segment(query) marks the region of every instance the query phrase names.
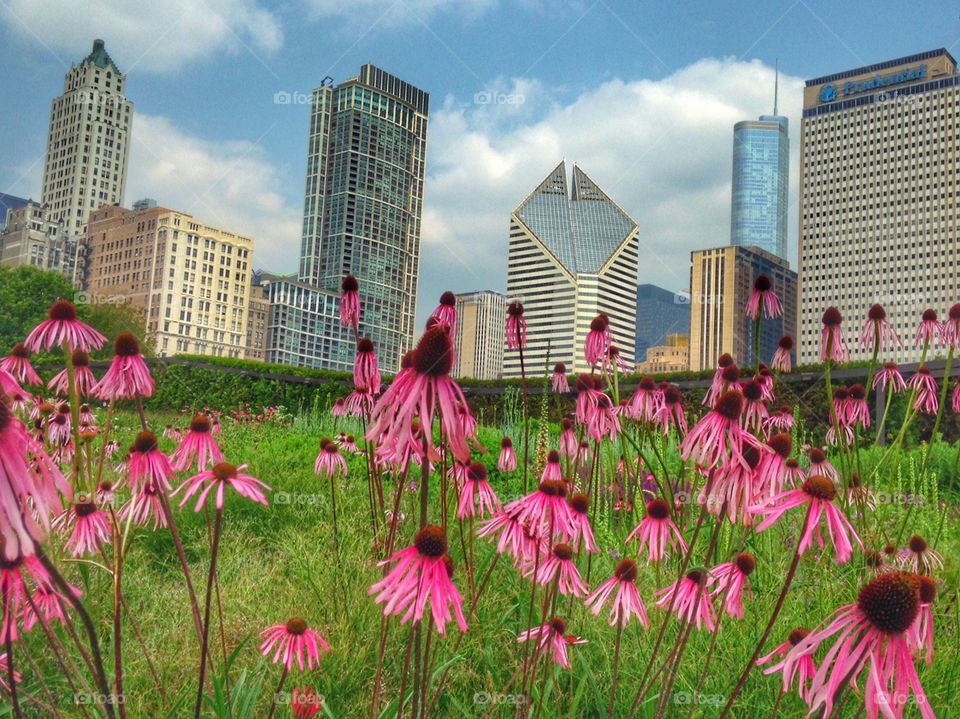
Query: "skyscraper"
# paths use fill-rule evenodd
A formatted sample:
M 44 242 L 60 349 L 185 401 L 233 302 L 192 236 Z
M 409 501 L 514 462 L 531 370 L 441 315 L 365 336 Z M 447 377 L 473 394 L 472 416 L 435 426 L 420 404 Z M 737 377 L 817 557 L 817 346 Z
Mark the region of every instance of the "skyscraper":
M 960 297 L 960 187 L 956 170 L 960 161 L 960 78 L 954 58 L 943 48 L 807 80 L 801 129 L 800 256 L 800 322 L 799 355 L 801 363 L 818 362 L 822 311 L 835 304 L 844 316 L 847 336 L 856 336 L 871 304 L 883 303 L 890 321 L 906 345 L 886 351 L 885 356 L 898 362 L 919 361 L 921 353 L 911 339 L 924 308 L 933 308 L 943 315 Z M 868 359 L 872 350 L 848 340 L 853 359 Z
M 600 312 L 608 314 L 615 343 L 626 362 L 632 366 L 635 358 L 634 344 L 638 263 L 638 225 L 578 167 L 574 164 L 572 186 L 568 192 L 565 163 L 561 162 L 511 214 L 507 288 L 508 297 L 523 300 L 528 330 L 528 344 L 523 357 L 527 374 L 539 374 L 559 361 L 574 371 L 589 371 L 584 358 L 584 343 L 591 322 Z M 504 377 L 519 377 L 521 372 L 519 351 L 506 350 L 504 362 Z
M 272 305 L 268 331 L 267 361 L 336 369 L 349 369 L 354 355 L 353 338 L 329 322 L 336 318 L 335 300 L 343 277 L 352 273 L 360 283 L 362 334 L 371 336 L 383 367 L 391 371 L 399 367 L 400 359 L 413 343 L 417 290 L 429 94 L 371 65 L 363 65 L 358 76 L 335 86 L 326 83 L 313 91 L 309 134 L 303 231 L 299 274 L 294 277 L 265 277 Z
M 762 319 L 760 326 L 760 360 L 768 365 L 784 333 L 795 337 L 797 316 L 797 273 L 791 270 L 786 260 L 759 248 L 727 246 L 691 252 L 690 302 L 690 369 L 694 371 L 715 369 L 719 355 L 729 352 L 739 366 L 749 368 L 755 365 L 755 323 L 744 311 L 755 281 L 761 274 L 768 277 L 783 306 L 783 314 L 778 320 Z
M 507 297 L 499 292 L 487 290 L 456 295 L 457 322 L 455 339 L 456 361 L 454 376 L 481 379 L 498 379 L 502 372 L 504 343 L 503 339 L 506 316 Z
M 646 361 L 646 351 L 652 347 L 666 345 L 668 335 L 677 333 L 685 335 L 689 335 L 690 321 L 689 296 L 684 292 L 674 292 L 652 284 L 642 284 L 637 287 L 636 300 L 636 326 L 635 355 L 638 363 Z
M 122 204 L 124 195 L 130 130 L 134 106 L 125 96 L 125 78 L 105 49 L 104 40 L 94 40 L 92 52 L 80 63 L 72 67 L 66 75 L 63 94 L 54 99 L 51 112 L 43 179 L 41 201 L 52 221 L 61 221 L 70 237 L 82 234 L 92 211 L 106 204 Z
M 787 240 L 789 165 L 789 149 L 788 118 L 777 114 L 776 87 L 773 114 L 760 116 L 759 120 L 738 122 L 734 128 L 731 221 L 731 245 L 759 247 L 787 260 Z

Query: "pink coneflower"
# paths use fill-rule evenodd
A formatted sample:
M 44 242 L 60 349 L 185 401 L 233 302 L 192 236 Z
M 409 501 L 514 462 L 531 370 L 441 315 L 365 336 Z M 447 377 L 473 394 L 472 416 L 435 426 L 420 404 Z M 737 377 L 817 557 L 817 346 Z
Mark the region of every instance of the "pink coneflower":
M 613 576 L 600 584 L 585 600 L 585 604 L 595 616 L 599 614 L 615 590 L 609 621 L 610 626 L 627 626 L 632 616 L 636 618 L 644 628 L 649 627 L 649 619 L 636 585 L 638 570 L 636 562 L 628 557 L 617 563 Z
M 522 508 L 513 503 L 510 508 L 498 511 L 492 518 L 481 525 L 477 532 L 477 537 L 484 538 L 497 535 L 497 542 L 496 553 L 501 554 L 507 549 L 517 565 L 526 565 L 532 561 L 540 550 L 541 540 L 541 531 L 540 522 L 522 520 Z
M 194 510 L 198 513 L 205 503 L 209 494 L 216 488 L 216 509 L 223 509 L 225 488 L 229 487 L 244 497 L 266 506 L 268 502 L 262 490 L 271 490 L 269 486 L 257 479 L 242 472 L 247 465 L 236 466 L 226 463 L 221 463 L 209 470 L 203 471 L 187 480 L 177 488 L 173 494 L 179 493 L 182 489 L 187 488 L 179 506 L 183 507 L 194 494 L 198 494 Z
M 685 576 L 668 586 L 657 591 L 655 595 L 659 597 L 656 604 L 665 610 L 675 612 L 680 619 L 694 625 L 699 629 L 705 626 L 710 633 L 715 630 L 716 615 L 710 595 L 710 586 L 715 580 L 706 569 L 696 568 L 687 572 Z
M 64 608 L 67 602 L 51 582 L 41 581 L 37 585 L 29 601 L 25 603 L 22 609 L 22 615 L 24 631 L 28 632 L 41 620 L 48 625 L 54 622 L 64 623 L 67 619 L 67 614 Z M 82 596 L 82 590 L 68 583 L 69 590 L 78 598 Z
M 560 454 L 555 450 L 550 450 L 547 455 L 546 461 L 541 476 L 541 481 L 554 481 L 561 480 L 563 477 L 560 461 Z
M 918 586 L 918 592 L 920 603 L 920 609 L 913 628 L 913 642 L 918 653 L 923 653 L 927 666 L 931 666 L 934 653 L 934 634 L 933 619 L 931 607 L 937 596 L 937 586 L 933 579 L 927 576 L 919 575 L 916 578 Z
M 829 307 L 824 313 L 822 317 L 823 328 L 821 334 L 821 345 L 820 358 L 821 362 L 831 361 L 840 362 L 846 362 L 849 358 L 849 351 L 843 338 L 842 331 L 842 315 L 836 307 Z
M 861 346 L 878 350 L 891 348 L 895 345 L 903 346 L 903 341 L 896 332 L 892 324 L 888 321 L 885 309 L 879 304 L 874 304 L 868 311 L 868 316 L 861 333 L 860 340 Z
M 196 414 L 192 420 L 187 433 L 171 457 L 173 467 L 180 472 L 187 469 L 195 462 L 198 471 L 202 471 L 209 466 L 223 461 L 223 455 L 212 435 L 212 424 L 209 417 L 203 414 Z
M 720 564 L 710 569 L 710 575 L 716 580 L 716 585 L 711 593 L 714 598 L 719 597 L 723 598 L 723 609 L 729 616 L 739 619 L 744 619 L 744 607 L 743 600 L 744 588 L 752 600 L 753 595 L 748 576 L 756 569 L 756 560 L 754 555 L 750 553 L 740 553 L 733 561 Z
M 304 688 L 294 687 L 291 697 L 290 706 L 292 716 L 296 719 L 311 719 L 316 716 L 322 711 L 325 700 L 323 695 L 318 693 L 315 688 L 311 687 Z
M 924 311 L 915 336 L 915 346 L 920 347 L 926 347 L 934 343 L 940 336 L 942 332 L 942 326 L 937 317 L 936 311 L 932 309 L 928 309 Z
M 95 396 L 104 401 L 112 401 L 152 396 L 155 389 L 155 383 L 140 353 L 138 340 L 130 332 L 120 332 L 114 344 L 115 355 L 107 371 L 92 391 Z
M 585 644 L 586 640 L 570 635 L 565 635 L 567 625 L 564 619 L 554 616 L 548 624 L 530 629 L 519 634 L 517 641 L 521 643 L 532 640 L 536 642 L 537 653 L 543 654 L 552 653 L 554 663 L 569 670 L 570 666 L 567 646 Z
M 772 288 L 771 280 L 765 275 L 760 275 L 755 280 L 753 289 L 746 304 L 745 314 L 750 318 L 756 320 L 762 311 L 765 318 L 775 318 L 781 316 L 783 311 L 782 305 L 778 297 Z
M 579 551 L 581 544 L 588 553 L 596 553 L 598 549 L 588 516 L 589 502 L 589 496 L 583 493 L 579 493 L 572 496 L 569 501 L 571 512 L 573 531 L 567 538 L 569 543 L 575 550 Z
M 341 294 L 339 306 L 340 316 L 342 325 L 349 328 L 357 329 L 360 319 L 360 309 L 359 284 L 355 277 L 348 275 L 342 280 L 341 287 Z
M 819 475 L 807 476 L 802 488 L 785 491 L 768 499 L 754 508 L 754 512 L 766 516 L 755 529 L 758 533 L 767 529 L 777 521 L 789 510 L 801 506 L 809 508 L 797 550 L 800 555 L 811 547 L 815 539 L 821 548 L 825 546 L 821 531 L 821 518 L 825 517 L 826 526 L 834 549 L 836 561 L 841 564 L 849 561 L 852 556 L 851 536 L 862 549 L 862 543 L 847 517 L 833 502 L 836 496 L 836 487 L 831 479 Z
M 703 402 L 704 406 L 713 406 L 718 398 L 724 393 L 731 390 L 739 390 L 740 384 L 740 370 L 733 362 L 729 355 L 722 355 L 719 361 L 727 361 L 727 363 L 720 366 L 719 364 L 710 387 L 705 395 Z
M 870 426 L 871 422 L 870 411 L 867 402 L 867 395 L 865 387 L 859 383 L 855 383 L 848 388 L 848 395 L 847 416 L 848 424 L 855 426 L 859 423 L 862 427 L 866 428 Z
M 524 308 L 521 302 L 517 301 L 513 301 L 508 305 L 505 329 L 505 336 L 507 348 L 513 350 L 525 348 L 527 339 L 526 328 L 526 321 L 524 317 Z
M 652 423 L 656 421 L 660 408 L 661 410 L 662 395 L 654 379 L 649 376 L 644 376 L 639 382 L 638 387 L 629 400 L 630 417 L 639 421 Z
M 941 330 L 941 342 L 946 346 L 955 349 L 960 349 L 960 303 L 951 306 L 948 313 L 948 319 L 942 323 Z
M 304 619 L 298 617 L 289 619 L 286 623 L 268 627 L 259 634 L 264 639 L 259 649 L 262 655 L 268 659 L 273 653 L 272 662 L 282 664 L 287 671 L 291 671 L 295 660 L 299 671 L 312 670 L 319 665 L 322 655 L 330 652 L 330 648 L 326 640 L 315 630 L 309 627 Z
M 784 672 L 785 681 L 795 673 L 797 665 L 802 659 L 813 655 L 828 638 L 839 635 L 837 641 L 827 653 L 814 678 L 807 697 L 810 713 L 832 714 L 836 695 L 845 684 L 858 685 L 861 673 L 867 669 L 862 695 L 867 719 L 875 719 L 882 713 L 884 717 L 901 717 L 912 690 L 920 715 L 926 719 L 933 719 L 934 715 L 916 672 L 910 645 L 911 629 L 921 608 L 916 577 L 902 572 L 890 572 L 876 577 L 860 589 L 857 602 L 842 607 L 789 651 L 784 659 L 770 670 Z
M 566 366 L 562 363 L 557 363 L 554 367 L 551 379 L 552 388 L 554 392 L 564 394 L 570 392 L 569 383 L 566 374 Z
M 602 441 L 604 437 L 608 437 L 611 441 L 616 440 L 622 430 L 617 413 L 617 409 L 613 406 L 609 397 L 605 394 L 601 393 L 597 400 L 597 404 L 587 418 L 586 426 L 588 435 L 598 443 Z
M 71 351 L 77 349 L 87 352 L 100 349 L 107 340 L 104 336 L 88 325 L 78 319 L 76 309 L 72 303 L 63 299 L 55 301 L 48 313 L 48 319 L 42 322 L 29 333 L 24 344 L 29 351 L 37 352 L 43 349 L 49 350 L 55 346 L 65 347 Z
M 56 447 L 66 445 L 71 439 L 71 419 L 69 407 L 66 407 L 66 411 L 58 411 L 49 421 L 47 425 L 47 434 L 49 443 Z
M 583 424 L 588 423 L 593 412 L 599 404 L 600 398 L 604 396 L 602 379 L 598 376 L 587 374 L 581 374 L 577 377 L 576 384 L 577 393 L 574 416 L 577 421 Z
M 29 361 L 30 353 L 23 343 L 16 343 L 12 349 L 10 355 L 0 359 L 0 370 L 4 370 L 8 372 L 21 384 L 42 385 L 42 380 L 36 372 Z
M 452 580 L 453 562 L 447 554 L 447 541 L 445 531 L 440 527 L 428 524 L 416 534 L 413 545 L 397 552 L 379 566 L 394 563 L 393 567 L 383 579 L 370 587 L 368 595 L 376 595 L 374 601 L 378 604 L 384 604 L 384 616 L 401 616 L 400 623 L 404 624 L 412 618 L 416 624 L 422 620 L 428 599 L 431 606 L 432 617 L 438 634 L 445 635 L 447 622 L 451 619 L 451 608 L 461 631 L 467 631 L 467 624 L 462 611 L 462 599 Z
M 812 656 L 806 655 L 793 664 L 790 672 L 784 671 L 782 693 L 789 692 L 795 672 L 798 682 L 798 692 L 801 699 L 806 702 L 809 695 L 809 684 L 816 673 L 816 668 Z M 801 627 L 791 631 L 786 641 L 775 647 L 773 651 L 757 660 L 757 665 L 761 666 L 767 664 L 774 659 L 786 655 L 809 634 L 809 630 Z M 782 663 L 764 670 L 764 674 L 771 674 L 785 669 Z
M 896 393 L 905 391 L 906 384 L 899 370 L 896 362 L 888 361 L 883 364 L 882 368 L 878 370 L 873 380 L 873 389 L 881 389 L 886 390 L 888 384 L 891 392 Z
M 578 442 L 575 434 L 573 430 L 573 423 L 571 419 L 564 417 L 561 423 L 561 432 L 559 442 L 560 452 L 565 456 L 572 459 L 577 456 L 578 446 Z
M 356 455 L 363 454 L 363 450 L 358 445 L 354 435 L 346 435 L 340 442 L 341 449 L 345 452 L 348 452 Z
M 792 453 L 792 438 L 789 433 L 781 432 L 770 437 L 767 441 L 768 451 L 763 452 L 757 467 L 756 478 L 756 487 L 764 494 L 769 497 L 780 493 L 788 480 L 793 479 L 796 475 L 788 470 L 787 465 Z M 755 496 L 754 501 L 760 498 Z
M 131 498 L 120 510 L 119 517 L 121 521 L 126 521 L 129 516 L 132 522 L 139 526 L 147 526 L 152 519 L 153 530 L 167 526 L 166 519 L 160 495 L 160 491 L 151 481 L 142 484 L 139 488 L 135 489 Z
M 914 573 L 927 575 L 932 574 L 935 569 L 943 569 L 944 565 L 942 557 L 930 547 L 923 537 L 919 535 L 914 535 L 908 540 L 907 547 L 897 553 L 896 558 L 897 564 L 903 567 L 908 568 Z
M 549 556 L 540 565 L 536 573 L 535 580 L 539 585 L 551 585 L 556 581 L 558 590 L 562 596 L 572 595 L 578 597 L 583 596 L 588 593 L 588 588 L 582 579 L 573 559 L 573 548 L 567 543 L 557 543 L 553 547 Z M 530 567 L 530 574 L 534 568 Z
M 65 549 L 71 552 L 72 556 L 77 557 L 98 551 L 102 545 L 110 543 L 111 533 L 110 516 L 98 508 L 94 502 L 88 499 L 83 499 L 70 507 L 54 521 L 54 526 L 63 531 L 70 529 L 71 533 L 65 543 Z
M 609 319 L 605 314 L 600 314 L 591 321 L 589 331 L 586 335 L 584 349 L 585 358 L 588 366 L 593 367 L 602 359 L 606 358 L 612 337 L 609 325 Z
M 666 501 L 660 498 L 655 498 L 646 503 L 646 515 L 627 537 L 625 541 L 629 542 L 635 539 L 639 542 L 638 553 L 642 553 L 646 549 L 649 562 L 657 563 L 665 557 L 668 546 L 678 546 L 682 552 L 687 552 L 687 546 L 678 528 L 671 518 L 670 507 Z
M 15 642 L 20 636 L 18 625 L 29 596 L 27 577 L 36 585 L 50 584 L 50 577 L 46 570 L 35 556 L 23 556 L 15 553 L 11 556 L 9 550 L 10 544 L 0 538 L 0 544 L 5 560 L 0 562 L 0 595 L 4 599 L 2 628 L 0 628 L 0 634 L 4 638 L 8 637 Z
M 513 446 L 512 440 L 508 437 L 503 437 L 501 441 L 501 451 L 498 460 L 498 469 L 502 472 L 512 472 L 516 470 L 517 466 L 517 458 Z
M 164 490 L 170 490 L 169 480 L 174 476 L 173 468 L 165 454 L 159 450 L 157 439 L 153 433 L 148 431 L 143 431 L 138 434 L 131 448 L 128 466 L 131 484 L 135 487 L 142 482 L 154 484 Z M 189 461 L 183 468 L 189 467 Z M 205 467 L 198 467 L 202 472 Z
M 763 400 L 767 402 L 774 402 L 776 399 L 774 392 L 774 383 L 775 379 L 773 373 L 766 365 L 761 362 L 758 371 L 753 378 L 761 386 Z
M 669 385 L 661 392 L 662 403 L 657 415 L 657 422 L 665 434 L 669 434 L 671 428 L 675 429 L 682 435 L 686 434 L 687 426 L 683 404 L 683 398 L 681 390 L 673 385 Z
M 757 380 L 751 379 L 741 383 L 741 391 L 744 401 L 743 416 L 743 425 L 759 433 L 763 423 L 769 414 L 763 396 L 763 388 Z
M 628 361 L 622 355 L 619 348 L 611 344 L 608 348 L 605 356 L 603 359 L 603 370 L 612 374 L 618 371 L 624 375 L 628 375 L 632 371 L 632 367 Z
M 468 517 L 477 516 L 479 509 L 479 516 L 492 515 L 502 508 L 499 499 L 487 480 L 487 470 L 481 462 L 474 462 L 467 467 L 459 498 L 457 515 L 460 520 Z
M 918 411 L 933 415 L 937 414 L 939 402 L 937 394 L 937 385 L 926 363 L 920 365 L 916 373 L 906 382 L 916 393 L 914 409 Z
M 706 508 L 711 514 L 719 516 L 724 508 L 731 522 L 736 522 L 741 516 L 745 526 L 750 526 L 752 505 L 759 497 L 762 486 L 757 475 L 757 469 L 761 460 L 761 450 L 753 445 L 746 445 L 741 451 L 739 460 L 726 462 L 720 465 L 715 472 L 709 496 L 705 496 Z
M 378 395 L 381 389 L 381 377 L 378 362 L 373 343 L 369 338 L 362 338 L 357 345 L 357 354 L 353 369 L 353 379 L 356 388 L 369 390 L 371 395 Z
M 11 690 L 9 684 L 9 676 L 10 674 L 8 662 L 8 656 L 6 652 L 3 652 L 0 656 L 0 685 L 8 694 Z M 12 671 L 14 684 L 20 684 L 22 680 L 22 675 L 17 671 Z
M 461 388 L 449 375 L 453 367 L 453 350 L 448 330 L 435 326 L 424 333 L 414 352 L 408 374 L 402 382 L 396 379 L 384 393 L 373 408 L 370 425 L 365 439 L 384 445 L 404 444 L 410 438 L 412 418 L 417 417 L 424 428 L 431 428 L 435 412 L 439 409 L 442 435 L 454 457 L 461 461 L 470 461 L 470 451 L 459 412 L 470 412 Z M 428 445 L 432 446 L 431 432 L 424 432 Z
M 171 424 L 167 424 L 162 433 L 162 437 L 179 443 L 183 436 L 182 430 Z
M 771 360 L 771 368 L 776 371 L 787 373 L 792 372 L 792 352 L 794 345 L 794 341 L 792 337 L 784 334 L 778 342 L 778 346 Z
M 771 414 L 764 423 L 763 428 L 764 433 L 768 435 L 777 432 L 789 432 L 794 425 L 794 418 L 792 411 L 789 407 L 780 407 Z
M 97 419 L 95 415 L 88 404 L 82 404 L 79 409 L 78 417 L 81 427 L 96 427 L 98 424 Z
M 74 367 L 74 382 L 78 396 L 86 397 L 92 395 L 97 381 L 89 365 L 89 354 L 83 350 L 74 350 L 71 355 L 71 360 Z M 48 382 L 47 387 L 60 395 L 67 395 L 69 391 L 68 382 L 68 372 L 65 367 Z
M 338 397 L 334 402 L 330 410 L 332 417 L 341 417 L 346 415 L 346 411 L 345 400 L 343 397 Z
M 340 476 L 347 476 L 348 472 L 348 466 L 344 457 L 340 453 L 339 448 L 337 444 L 325 439 L 325 443 L 321 443 L 321 448 L 315 462 L 315 474 L 318 476 L 333 479 Z
M 358 388 L 348 394 L 344 401 L 344 415 L 359 417 L 369 416 L 374 407 L 375 401 L 370 389 L 364 387 Z
M 810 463 L 807 472 L 810 476 L 818 475 L 826 477 L 830 479 L 835 483 L 839 483 L 840 477 L 838 470 L 830 463 L 825 452 L 821 449 L 816 447 L 812 447 L 807 450 L 807 456 Z
M 743 430 L 740 419 L 744 406 L 744 396 L 737 390 L 728 390 L 717 399 L 713 409 L 703 416 L 681 442 L 681 457 L 687 461 L 692 461 L 708 469 L 712 469 L 729 454 L 730 461 L 739 461 L 741 457 L 741 447 L 747 444 L 759 445 L 758 441 L 751 435 Z
M 455 337 L 456 331 L 457 314 L 456 307 L 457 300 L 455 294 L 450 291 L 444 291 L 440 297 L 438 306 L 430 316 L 430 319 L 434 320 L 437 325 L 448 328 L 451 334 Z
M 559 534 L 563 536 L 570 536 L 574 530 L 572 513 L 566 500 L 568 492 L 567 484 L 563 479 L 541 481 L 537 490 L 507 506 L 506 509 L 509 513 L 515 506 L 521 510 L 519 517 L 520 521 L 529 521 L 537 523 L 549 529 L 552 534 Z

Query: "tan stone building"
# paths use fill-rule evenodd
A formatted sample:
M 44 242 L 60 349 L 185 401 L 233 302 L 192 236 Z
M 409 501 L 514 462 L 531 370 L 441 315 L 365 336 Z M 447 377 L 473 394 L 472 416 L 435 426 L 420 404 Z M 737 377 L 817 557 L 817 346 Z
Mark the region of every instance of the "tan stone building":
M 144 310 L 146 318 L 145 335 L 153 340 L 157 355 L 196 354 L 242 358 L 247 352 L 248 314 L 250 310 L 253 240 L 203 223 L 190 215 L 166 208 L 137 203 L 138 209 L 129 210 L 115 206 L 104 207 L 91 213 L 87 232 L 83 240 L 88 261 L 84 286 L 90 302 L 128 302 Z
M 75 250 L 76 242 L 67 235 L 63 222 L 53 218 L 49 209 L 33 201 L 28 201 L 26 205 L 10 210 L 7 216 L 6 225 L 0 232 L 0 265 L 11 267 L 30 265 L 41 269 L 58 271 L 72 279 L 74 275 L 76 254 Z
M 267 287 L 259 283 L 255 275 L 251 289 L 247 322 L 246 343 L 246 359 L 264 362 L 267 344 L 267 329 L 270 305 Z
M 641 374 L 654 374 L 671 372 L 686 371 L 689 366 L 689 336 L 681 333 L 673 333 L 666 335 L 665 345 L 649 347 L 646 352 L 646 361 L 636 364 L 636 371 Z
M 696 371 L 714 369 L 720 354 L 729 353 L 740 367 L 754 366 L 754 321 L 746 316 L 745 308 L 755 281 L 761 274 L 767 276 L 783 305 L 783 316 L 776 320 L 765 319 L 761 322 L 760 359 L 769 365 L 781 337 L 786 333 L 795 338 L 797 317 L 797 274 L 791 270 L 787 261 L 773 254 L 755 247 L 727 246 L 712 249 L 698 250 L 691 252 L 690 308 L 691 312 L 690 341 L 690 369 Z
M 457 295 L 456 307 L 458 317 L 455 341 L 457 359 L 454 371 L 455 376 L 479 379 L 497 379 L 501 376 L 503 367 L 504 333 L 507 301 L 505 295 L 492 291 L 478 291 Z

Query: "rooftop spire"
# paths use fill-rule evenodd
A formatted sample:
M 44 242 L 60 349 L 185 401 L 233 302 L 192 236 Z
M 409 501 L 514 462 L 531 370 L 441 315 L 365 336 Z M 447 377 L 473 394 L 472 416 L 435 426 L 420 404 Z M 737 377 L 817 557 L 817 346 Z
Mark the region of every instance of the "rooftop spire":
M 773 115 L 775 116 L 779 113 L 777 112 L 778 108 L 778 57 L 775 61 L 775 89 L 774 102 Z

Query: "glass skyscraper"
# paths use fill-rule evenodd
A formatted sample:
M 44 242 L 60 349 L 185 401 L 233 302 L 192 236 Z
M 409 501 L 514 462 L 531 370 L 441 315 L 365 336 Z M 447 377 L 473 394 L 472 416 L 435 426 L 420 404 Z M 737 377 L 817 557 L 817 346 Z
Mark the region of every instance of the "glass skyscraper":
M 354 354 L 353 339 L 329 324 L 336 319 L 331 303 L 344 276 L 351 273 L 360 281 L 361 333 L 373 339 L 381 365 L 388 371 L 396 370 L 403 355 L 413 344 L 418 283 L 421 222 L 429 94 L 371 65 L 363 65 L 358 76 L 335 86 L 325 84 L 313 91 L 309 135 L 303 230 L 299 273 L 296 277 L 270 278 L 265 282 L 272 304 L 268 329 L 267 361 L 334 369 L 350 369 Z
M 734 129 L 731 223 L 731 244 L 735 246 L 751 246 L 758 247 L 787 260 L 787 239 L 789 164 L 788 118 L 774 114 L 761 116 L 758 121 L 737 122 Z

